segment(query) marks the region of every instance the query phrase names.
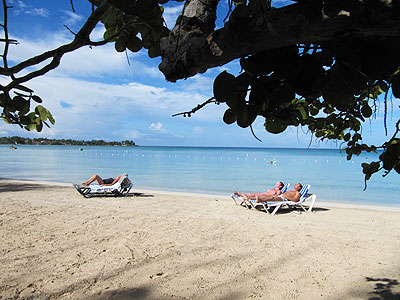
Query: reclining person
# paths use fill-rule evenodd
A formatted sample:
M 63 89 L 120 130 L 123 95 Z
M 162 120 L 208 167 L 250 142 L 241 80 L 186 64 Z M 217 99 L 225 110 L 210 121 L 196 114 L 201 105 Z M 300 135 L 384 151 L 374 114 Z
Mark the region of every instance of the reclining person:
M 302 185 L 300 183 L 296 183 L 294 186 L 293 190 L 287 191 L 280 196 L 278 195 L 270 195 L 262 193 L 263 194 L 243 194 L 243 197 L 247 200 L 252 199 L 256 199 L 257 201 L 256 200 L 257 203 L 262 202 L 279 201 L 283 201 L 282 197 L 285 198 L 290 201 L 297 202 L 298 202 L 301 196 L 300 191 L 302 189 Z
M 110 186 L 116 183 L 121 178 L 122 174 L 118 175 L 115 179 L 113 178 L 102 179 L 99 175 L 95 174 L 90 177 L 90 179 L 83 183 L 81 184 L 87 186 L 91 184 L 92 182 L 97 181 L 99 185 Z
M 244 194 L 246 193 L 240 193 L 236 191 L 233 192 L 235 195 L 243 197 L 247 199 L 256 199 L 257 196 L 258 200 L 260 197 L 269 197 L 281 195 L 281 189 L 282 189 L 284 185 L 283 182 L 279 181 L 280 182 L 277 182 L 275 186 L 267 191 L 262 193 L 250 193 Z

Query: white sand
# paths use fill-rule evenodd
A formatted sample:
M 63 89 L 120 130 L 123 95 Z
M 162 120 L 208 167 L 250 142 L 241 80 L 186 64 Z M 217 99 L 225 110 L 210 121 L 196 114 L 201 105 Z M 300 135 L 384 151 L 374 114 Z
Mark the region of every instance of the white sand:
M 0 180 L 0 299 L 254 299 L 400 299 L 400 212 L 366 207 L 349 208 L 342 205 L 317 202 L 312 213 L 289 213 L 284 210 L 274 216 L 236 206 L 228 196 L 219 196 L 151 191 L 141 191 L 140 195 L 123 198 L 106 197 L 82 198 L 71 185 Z

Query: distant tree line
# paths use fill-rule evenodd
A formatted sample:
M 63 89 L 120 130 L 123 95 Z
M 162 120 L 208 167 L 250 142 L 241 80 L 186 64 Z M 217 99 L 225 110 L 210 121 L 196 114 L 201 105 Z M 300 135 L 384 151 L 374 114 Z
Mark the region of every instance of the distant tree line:
M 5 144 L 38 145 L 75 145 L 98 146 L 136 146 L 135 142 L 130 140 L 121 141 L 121 142 L 117 141 L 107 142 L 103 140 L 96 140 L 86 141 L 82 140 L 62 139 L 35 138 L 31 139 L 27 138 L 15 136 L 10 137 L 0 137 L 0 144 Z

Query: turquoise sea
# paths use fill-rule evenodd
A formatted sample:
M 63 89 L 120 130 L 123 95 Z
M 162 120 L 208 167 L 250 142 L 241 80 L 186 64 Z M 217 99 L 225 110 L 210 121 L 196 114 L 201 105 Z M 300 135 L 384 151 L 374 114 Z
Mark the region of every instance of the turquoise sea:
M 136 188 L 226 195 L 230 195 L 234 189 L 245 192 L 262 192 L 270 188 L 279 180 L 290 183 L 292 188 L 296 182 L 311 184 L 311 192 L 317 194 L 317 201 L 349 202 L 359 204 L 400 205 L 400 175 L 394 172 L 384 178 L 376 173 L 368 183 L 368 189 L 364 191 L 364 177 L 360 166 L 362 162 L 377 159 L 378 154 L 368 153 L 347 161 L 345 155 L 338 150 L 326 149 L 298 149 L 252 148 L 178 147 L 151 147 L 51 146 L 40 145 L 36 146 L 18 145 L 16 149 L 10 149 L 8 145 L 0 145 L 0 178 L 81 183 L 95 173 L 104 178 L 113 177 L 121 173 L 128 173 Z

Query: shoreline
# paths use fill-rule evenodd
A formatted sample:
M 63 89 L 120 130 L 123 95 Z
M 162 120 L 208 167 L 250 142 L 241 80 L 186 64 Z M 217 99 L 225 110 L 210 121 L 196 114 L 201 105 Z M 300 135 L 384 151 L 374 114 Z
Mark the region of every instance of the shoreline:
M 317 198 L 314 207 L 318 207 L 319 204 L 328 208 L 335 208 L 358 209 L 376 210 L 383 211 L 391 211 L 400 212 L 400 203 L 397 205 L 391 206 L 375 204 L 362 204 L 343 202 L 321 200 Z M 230 198 L 230 195 L 217 194 L 196 192 L 197 193 L 184 192 L 176 191 L 172 191 L 153 189 L 138 189 L 134 186 L 130 193 L 134 193 L 135 191 L 139 193 L 153 193 L 161 195 L 167 194 L 181 196 L 189 196 L 210 198 L 221 199 L 229 199 L 233 202 Z M 0 181 L 7 181 L 36 184 L 47 185 L 52 185 L 59 186 L 68 187 L 72 186 L 72 183 L 59 182 L 55 181 L 41 181 L 18 179 L 14 179 L 4 178 L 0 177 Z M 309 204 L 306 201 L 305 204 Z

